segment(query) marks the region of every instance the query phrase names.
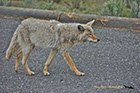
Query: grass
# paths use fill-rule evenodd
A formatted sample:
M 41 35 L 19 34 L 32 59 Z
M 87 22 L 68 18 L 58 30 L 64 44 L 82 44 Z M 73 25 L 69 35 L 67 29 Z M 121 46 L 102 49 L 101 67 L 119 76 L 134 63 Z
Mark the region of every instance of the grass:
M 74 0 L 62 0 L 58 3 L 53 2 L 53 0 L 3 0 L 8 2 L 7 3 L 9 2 L 7 1 L 12 1 L 10 2 L 10 6 L 18 7 L 31 8 L 44 9 L 60 11 L 69 12 L 74 12 L 88 14 L 101 14 L 101 7 L 103 3 L 102 4 L 102 0 L 79 0 L 79 7 L 78 9 L 74 8 L 73 7 L 73 1 L 76 1 Z M 2 0 L 0 0 L 0 1 L 4 1 Z M 1 2 L 0 5 L 2 5 Z
M 89 14 L 104 15 L 104 13 L 102 11 L 104 7 L 103 7 L 105 3 L 106 2 L 110 0 L 0 0 L 0 5 L 8 6 L 21 7 L 28 8 L 41 9 L 46 10 L 44 9 L 51 10 L 66 12 L 73 12 L 85 14 Z M 123 15 L 123 17 L 129 17 L 130 13 L 130 8 L 125 8 L 122 13 Z M 58 3 L 52 1 L 54 1 L 61 1 Z

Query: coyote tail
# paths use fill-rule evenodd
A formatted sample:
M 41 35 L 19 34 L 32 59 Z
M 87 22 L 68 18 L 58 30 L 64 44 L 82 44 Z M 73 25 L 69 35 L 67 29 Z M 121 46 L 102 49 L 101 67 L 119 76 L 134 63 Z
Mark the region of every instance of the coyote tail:
M 16 31 L 14 32 L 16 33 L 14 33 L 9 46 L 6 52 L 6 60 L 9 61 L 12 56 L 17 52 L 19 51 L 20 47 L 18 41 L 18 35 Z

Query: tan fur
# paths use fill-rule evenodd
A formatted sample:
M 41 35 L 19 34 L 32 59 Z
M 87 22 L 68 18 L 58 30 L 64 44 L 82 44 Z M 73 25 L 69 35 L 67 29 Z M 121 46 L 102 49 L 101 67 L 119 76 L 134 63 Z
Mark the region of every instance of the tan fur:
M 97 37 L 93 34 L 93 30 L 91 27 L 94 22 L 94 20 L 86 24 L 72 23 L 63 23 L 53 20 L 49 21 L 30 18 L 29 19 L 23 20 L 16 30 L 13 36 L 9 46 L 6 52 L 6 59 L 9 60 L 14 54 L 20 50 L 21 50 L 21 52 L 17 54 L 17 56 L 15 68 L 16 71 L 19 72 L 19 62 L 22 56 L 22 63 L 24 66 L 26 71 L 29 75 L 33 75 L 35 73 L 31 71 L 30 70 L 28 66 L 27 61 L 27 60 L 31 52 L 34 48 L 36 46 L 38 46 L 42 48 L 51 48 L 52 50 L 45 64 L 44 71 L 44 75 L 49 75 L 48 68 L 51 62 L 58 51 L 60 50 L 60 51 L 71 67 L 74 72 L 78 75 L 84 75 L 84 73 L 79 72 L 72 61 L 72 60 L 70 57 L 68 52 L 70 48 L 74 45 L 78 43 L 89 42 L 97 42 L 99 41 Z

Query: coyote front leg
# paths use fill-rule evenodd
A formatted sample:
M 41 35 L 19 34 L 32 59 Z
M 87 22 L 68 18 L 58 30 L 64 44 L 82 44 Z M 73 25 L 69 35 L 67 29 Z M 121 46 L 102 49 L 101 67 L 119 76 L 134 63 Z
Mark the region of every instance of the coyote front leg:
M 64 56 L 72 69 L 77 75 L 81 75 L 81 76 L 85 74 L 83 73 L 79 71 L 78 71 L 71 58 L 69 55 L 68 51 L 67 51 Z
M 59 50 L 53 49 L 50 53 L 50 54 L 45 64 L 44 71 L 44 75 L 49 75 L 51 73 L 48 72 L 48 68 L 51 62 L 58 51 Z

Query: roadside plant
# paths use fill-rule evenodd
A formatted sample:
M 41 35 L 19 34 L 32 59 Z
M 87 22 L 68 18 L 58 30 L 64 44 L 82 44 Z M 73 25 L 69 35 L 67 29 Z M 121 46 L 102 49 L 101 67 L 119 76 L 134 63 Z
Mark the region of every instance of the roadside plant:
M 11 4 L 10 0 L 0 0 L 0 5 L 5 6 L 11 6 Z
M 139 12 L 140 10 L 139 10 L 140 8 L 139 7 L 140 7 L 140 1 L 139 0 L 134 0 L 133 2 L 129 0 L 128 0 L 128 3 L 131 9 L 131 12 L 130 12 L 130 17 L 137 18 L 139 17 Z M 135 4 L 132 3 L 135 2 Z M 137 4 L 135 5 L 135 4 Z
M 24 4 L 24 8 L 38 8 L 38 4 L 37 6 L 38 0 L 25 0 Z
M 52 1 L 47 1 L 47 2 L 42 4 L 40 7 L 42 9 L 52 10 L 56 10 L 57 9 L 57 5 Z
M 103 6 L 101 11 L 103 15 L 112 16 L 123 16 L 122 13 L 123 15 L 123 11 L 126 7 L 126 3 L 125 0 L 110 0 L 106 2 L 105 2 Z

